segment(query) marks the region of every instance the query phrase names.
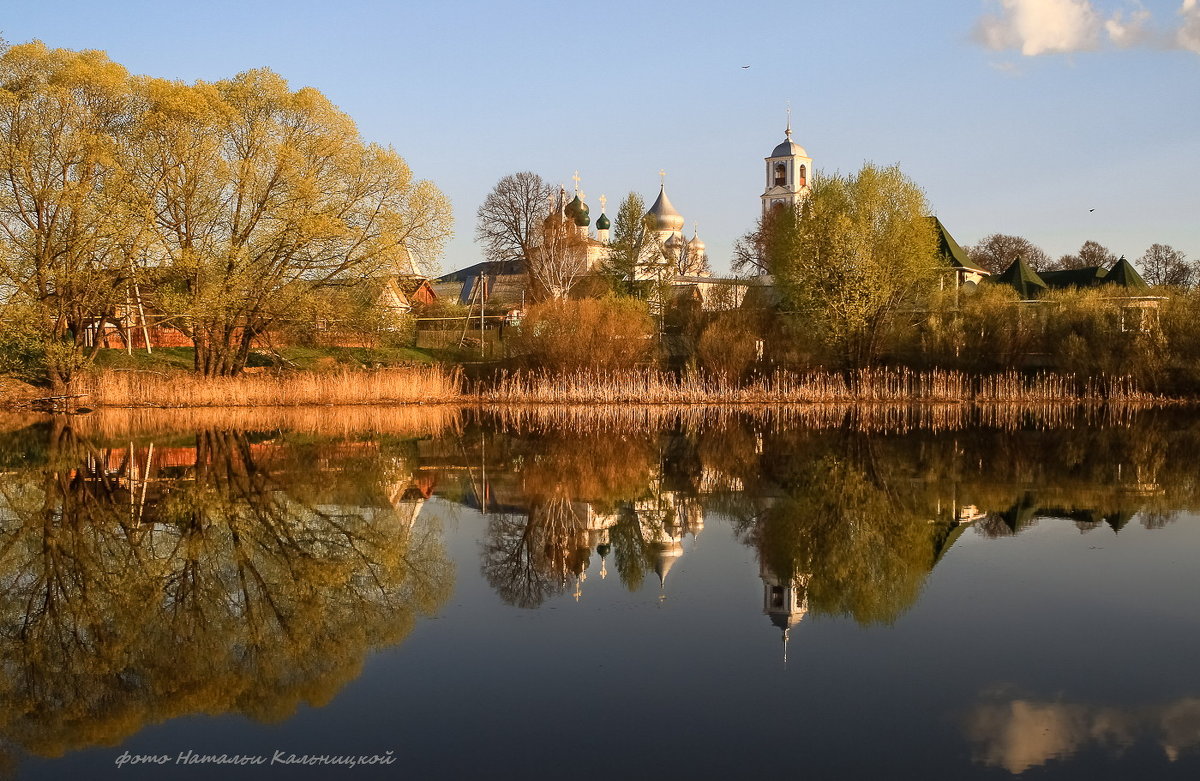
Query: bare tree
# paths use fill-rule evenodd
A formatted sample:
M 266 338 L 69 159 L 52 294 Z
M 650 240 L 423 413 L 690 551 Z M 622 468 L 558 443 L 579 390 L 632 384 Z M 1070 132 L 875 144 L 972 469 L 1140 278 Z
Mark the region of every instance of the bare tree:
M 759 218 L 754 229 L 741 236 L 735 244 L 732 267 L 735 272 L 751 275 L 757 275 L 769 273 L 767 261 L 769 244 L 773 223 L 780 212 L 779 208 L 774 208 Z
M 529 276 L 536 296 L 540 298 L 565 299 L 574 282 L 587 271 L 587 244 L 579 226 L 572 219 L 557 212 L 553 212 L 543 220 L 534 246 L 530 247 L 527 255 Z
M 1066 254 L 1062 256 L 1045 270 L 1062 270 L 1109 266 L 1117 260 L 1117 256 L 1107 248 L 1095 241 L 1089 240 L 1084 242 L 1077 254 Z
M 976 244 L 965 248 L 971 261 L 994 274 L 1003 273 L 1019 256 L 1036 271 L 1048 268 L 1052 262 L 1048 254 L 1025 237 L 995 233 L 985 237 Z
M 526 171 L 508 175 L 500 179 L 477 211 L 476 240 L 481 244 L 485 258 L 493 262 L 502 262 L 529 257 L 531 251 L 538 243 L 543 219 L 546 215 L 547 205 L 553 193 L 551 187 L 537 174 Z
M 1154 285 L 1185 287 L 1191 286 L 1196 281 L 1197 271 L 1195 265 L 1187 260 L 1186 254 L 1169 246 L 1155 243 L 1146 251 L 1137 262 L 1147 283 Z

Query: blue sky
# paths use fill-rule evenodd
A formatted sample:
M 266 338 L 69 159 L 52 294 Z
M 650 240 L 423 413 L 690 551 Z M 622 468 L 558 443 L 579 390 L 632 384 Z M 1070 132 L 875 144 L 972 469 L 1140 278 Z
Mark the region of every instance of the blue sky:
M 454 203 L 456 234 L 440 264 L 443 272 L 479 261 L 473 238 L 476 208 L 504 174 L 528 169 L 570 189 L 576 169 L 595 217 L 601 193 L 609 196 L 609 215 L 630 190 L 652 201 L 663 168 L 672 202 L 706 241 L 715 271 L 727 268 L 733 242 L 758 218 L 764 157 L 783 137 L 786 104 L 793 106 L 794 140 L 806 147 L 818 170 L 852 172 L 865 161 L 898 165 L 926 191 L 932 208 L 962 244 L 995 232 L 1024 235 L 1056 257 L 1094 239 L 1134 260 L 1152 243 L 1166 243 L 1200 259 L 1200 4 L 1195 0 L 848 0 L 838 2 L 546 3 L 524 2 L 251 2 L 110 2 L 11 3 L 0 18 L 0 32 L 11 44 L 38 38 L 53 47 L 101 49 L 134 72 L 189 81 L 218 79 L 255 67 L 270 67 L 296 86 L 316 86 L 356 120 L 365 139 L 396 147 L 419 177 L 433 180 Z

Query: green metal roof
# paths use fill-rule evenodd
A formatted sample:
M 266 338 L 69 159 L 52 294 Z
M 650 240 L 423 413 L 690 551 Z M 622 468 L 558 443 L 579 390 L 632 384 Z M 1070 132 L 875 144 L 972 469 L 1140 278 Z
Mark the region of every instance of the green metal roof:
M 1041 276 L 1043 280 L 1050 288 L 1057 289 L 1072 287 L 1091 287 L 1099 285 L 1106 281 L 1107 271 L 1100 266 L 1042 272 Z
M 985 274 L 989 273 L 971 261 L 968 254 L 955 240 L 936 216 L 928 217 L 933 223 L 938 236 L 939 248 L 941 255 L 951 266 Z
M 1107 273 L 1104 282 L 1119 285 L 1131 291 L 1149 291 L 1150 287 L 1123 255 Z
M 1022 257 L 1018 256 L 1008 268 L 1001 274 L 992 278 L 993 282 L 1000 284 L 1007 284 L 1015 289 L 1023 300 L 1033 299 L 1049 288 L 1048 284 L 1028 265 Z

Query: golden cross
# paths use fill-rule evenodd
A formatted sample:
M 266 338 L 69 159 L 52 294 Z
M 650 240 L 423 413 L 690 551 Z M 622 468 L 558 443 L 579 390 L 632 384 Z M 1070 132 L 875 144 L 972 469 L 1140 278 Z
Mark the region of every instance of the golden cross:
M 601 213 L 605 213 L 607 200 L 605 194 L 600 195 L 599 200 L 601 207 Z
M 666 173 L 665 170 L 660 168 L 659 174 L 660 176 L 660 185 L 665 184 L 665 177 Z
M 572 178 L 575 183 L 575 190 L 577 194 L 579 191 L 579 183 L 581 178 L 577 169 Z

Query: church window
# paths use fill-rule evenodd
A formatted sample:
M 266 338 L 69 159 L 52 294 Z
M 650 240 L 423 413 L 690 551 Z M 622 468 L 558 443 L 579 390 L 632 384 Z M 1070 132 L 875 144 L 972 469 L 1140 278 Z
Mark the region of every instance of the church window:
M 784 186 L 786 183 L 786 165 L 783 163 L 777 163 L 774 168 L 774 186 Z
M 806 165 L 801 165 L 799 169 L 799 186 L 802 187 L 806 186 Z

